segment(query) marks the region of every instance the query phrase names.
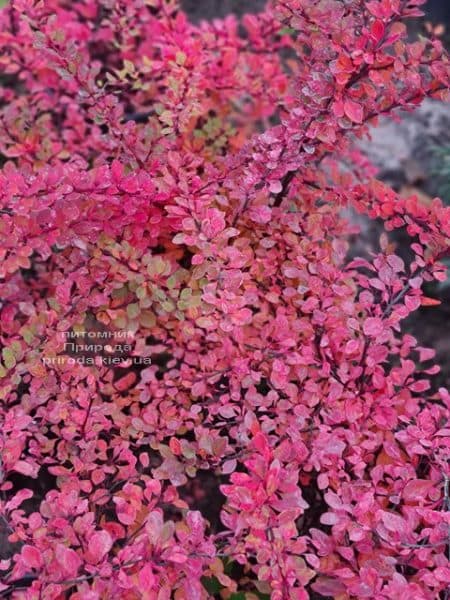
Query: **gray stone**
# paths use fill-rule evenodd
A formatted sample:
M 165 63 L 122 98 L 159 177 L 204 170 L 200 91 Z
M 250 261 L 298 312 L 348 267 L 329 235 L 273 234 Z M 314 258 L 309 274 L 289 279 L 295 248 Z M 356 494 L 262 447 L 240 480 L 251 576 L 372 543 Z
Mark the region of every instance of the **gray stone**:
M 429 175 L 434 165 L 436 148 L 448 143 L 450 139 L 450 106 L 440 102 L 426 99 L 421 106 L 410 113 L 404 111 L 399 113 L 401 121 L 397 122 L 390 118 L 381 118 L 378 126 L 371 129 L 371 140 L 364 140 L 359 143 L 360 147 L 380 170 L 379 176 L 396 187 L 406 184 L 424 183 L 426 190 L 433 194 L 437 192 L 433 188 L 433 182 Z
M 222 18 L 231 13 L 240 16 L 246 13 L 255 13 L 263 10 L 266 4 L 266 0 L 181 0 L 181 5 L 192 21 L 197 22 L 204 20 L 210 20 L 216 18 Z

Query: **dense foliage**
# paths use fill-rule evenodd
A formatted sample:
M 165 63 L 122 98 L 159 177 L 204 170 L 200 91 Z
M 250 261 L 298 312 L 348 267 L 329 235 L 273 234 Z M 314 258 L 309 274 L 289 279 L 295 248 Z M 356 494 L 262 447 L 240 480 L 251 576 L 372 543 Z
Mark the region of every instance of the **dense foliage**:
M 399 108 L 412 109 L 426 96 L 444 99 L 449 81 L 449 62 L 439 40 L 407 42 L 404 18 L 419 15 L 420 0 L 278 0 L 262 14 L 244 17 L 242 28 L 234 18 L 193 26 L 173 0 L 14 0 L 0 12 L 0 154 L 0 274 L 2 363 L 0 367 L 2 594 L 13 599 L 148 600 L 256 599 L 358 598 L 402 600 L 448 598 L 450 577 L 449 392 L 431 389 L 434 352 L 402 332 L 402 320 L 421 306 L 435 303 L 421 293 L 423 282 L 446 279 L 442 260 L 449 249 L 450 211 L 437 199 L 427 206 L 414 197 L 403 198 L 375 179 L 373 170 L 353 144 L 379 116 Z M 386 230 L 405 229 L 411 238 L 408 260 L 398 257 L 388 233 L 382 236 L 377 255 L 348 259 L 349 209 L 385 221 Z

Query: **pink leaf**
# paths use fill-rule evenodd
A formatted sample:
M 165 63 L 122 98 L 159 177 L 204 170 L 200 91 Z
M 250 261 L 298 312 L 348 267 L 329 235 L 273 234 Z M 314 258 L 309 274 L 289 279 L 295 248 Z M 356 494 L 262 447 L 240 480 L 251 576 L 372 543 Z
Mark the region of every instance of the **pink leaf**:
M 7 502 L 6 507 L 9 511 L 14 510 L 20 506 L 23 502 L 33 496 L 32 490 L 28 489 L 23 489 L 18 491 L 12 499 Z
M 390 255 L 387 257 L 387 261 L 391 267 L 396 273 L 403 272 L 404 272 L 405 268 L 405 264 L 404 262 L 399 256 L 395 255 Z
M 212 239 L 225 229 L 225 220 L 222 212 L 216 209 L 210 209 L 208 212 L 208 218 L 202 221 L 202 230 L 208 239 Z
M 113 541 L 111 535 L 106 531 L 98 531 L 91 536 L 89 540 L 89 552 L 93 558 L 96 563 L 100 562 L 104 557 L 111 549 L 113 545 Z
M 277 180 L 275 181 L 271 181 L 269 185 L 269 189 L 272 194 L 277 194 L 281 192 L 282 190 L 282 185 L 281 181 Z
M 14 464 L 13 470 L 22 474 L 23 475 L 34 478 L 37 478 L 39 470 L 39 466 L 30 463 L 24 460 L 19 460 Z
M 347 98 L 344 102 L 344 110 L 345 114 L 349 119 L 355 123 L 362 123 L 364 115 L 364 111 L 362 106 L 356 102 Z
M 138 576 L 141 589 L 146 591 L 154 589 L 156 581 L 156 578 L 153 572 L 152 565 L 147 563 L 140 571 Z
M 42 553 L 38 549 L 33 546 L 29 545 L 24 545 L 21 551 L 21 555 L 24 563 L 29 568 L 37 570 L 41 568 L 43 564 L 43 560 Z
M 375 337 L 381 334 L 384 330 L 385 326 L 382 319 L 377 317 L 368 317 L 364 323 L 363 328 L 364 333 L 368 336 Z
M 382 521 L 387 530 L 391 532 L 396 533 L 402 534 L 405 530 L 405 521 L 402 517 L 391 512 L 384 511 L 380 511 Z
M 56 544 L 55 549 L 55 557 L 57 561 L 61 566 L 68 576 L 76 576 L 81 565 L 82 561 L 77 552 L 69 548 L 62 544 Z
M 230 459 L 232 460 L 225 461 L 223 464 L 222 469 L 222 473 L 225 474 L 230 474 L 234 472 L 236 468 L 237 464 L 237 463 L 236 459 Z
M 251 220 L 257 223 L 263 224 L 270 223 L 272 216 L 272 209 L 268 206 L 264 205 L 262 206 L 252 207 L 249 211 L 249 216 Z
M 415 479 L 408 482 L 404 487 L 402 495 L 403 499 L 407 502 L 417 502 L 424 501 L 427 495 L 429 490 L 433 487 L 433 482 L 426 480 Z
M 188 558 L 184 549 L 176 545 L 169 548 L 164 554 L 165 559 L 178 564 L 182 564 L 186 562 Z

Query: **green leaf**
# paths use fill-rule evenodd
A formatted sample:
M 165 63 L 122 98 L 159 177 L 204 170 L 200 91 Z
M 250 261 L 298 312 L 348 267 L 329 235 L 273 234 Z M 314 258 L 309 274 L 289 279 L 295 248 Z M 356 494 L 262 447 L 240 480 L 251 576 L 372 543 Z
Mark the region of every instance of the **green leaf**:
M 291 35 L 295 34 L 296 30 L 290 27 L 285 27 L 281 29 L 280 28 L 279 34 L 282 35 Z
M 202 577 L 201 581 L 203 586 L 209 594 L 214 595 L 214 594 L 218 594 L 224 588 L 220 583 L 218 579 L 214 576 L 210 577 Z
M 135 72 L 135 65 L 130 61 L 126 59 L 125 58 L 123 62 L 126 72 L 132 74 Z
M 134 303 L 127 306 L 127 314 L 129 318 L 133 319 L 138 317 L 140 313 L 140 309 L 139 304 L 135 303 Z
M 181 300 L 189 300 L 192 296 L 192 289 L 188 288 L 184 288 L 181 292 L 180 297 Z
M 30 328 L 26 327 L 23 327 L 20 331 L 21 334 L 23 338 L 27 345 L 31 345 L 34 339 L 34 337 L 33 333 Z
M 187 58 L 185 53 L 180 51 L 176 53 L 176 63 L 181 66 L 185 64 Z
M 151 328 L 155 326 L 156 322 L 156 318 L 152 311 L 143 311 L 139 316 L 139 321 L 142 326 L 147 328 Z
M 51 297 L 47 299 L 47 301 L 50 307 L 56 311 L 59 312 L 60 308 L 60 306 L 56 299 Z
M 19 341 L 15 340 L 11 343 L 10 347 L 16 359 L 21 357 L 22 355 L 22 347 Z
M 135 293 L 137 298 L 141 300 L 142 299 L 146 297 L 147 293 L 147 288 L 144 286 L 140 286 L 136 289 Z
M 166 273 L 170 272 L 170 263 L 166 262 L 162 257 L 156 257 L 149 260 L 147 267 L 148 274 L 151 276 L 157 276 Z
M 160 120 L 165 124 L 169 126 L 172 126 L 173 124 L 173 113 L 170 111 L 169 110 L 165 110 L 160 116 Z
M 2 352 L 3 360 L 5 366 L 8 370 L 13 368 L 16 364 L 16 359 L 13 352 L 11 348 L 7 347 L 8 348 L 3 348 Z
M 169 290 L 174 289 L 177 284 L 177 280 L 175 276 L 173 275 L 167 279 L 167 286 Z
M 126 325 L 127 327 L 127 322 L 124 316 L 120 315 L 122 316 L 120 316 L 113 320 L 113 325 L 118 329 L 125 329 Z
M 175 310 L 176 306 L 175 305 L 171 300 L 167 300 L 167 301 L 161 303 L 161 306 L 164 311 L 169 313 Z
M 124 287 L 114 289 L 111 294 L 112 298 L 117 300 L 120 299 L 125 299 L 128 294 L 128 290 L 127 286 L 122 286 Z
M 153 289 L 153 294 L 155 297 L 157 299 L 161 301 L 165 301 L 167 297 L 166 293 L 161 289 L 156 288 L 158 289 Z

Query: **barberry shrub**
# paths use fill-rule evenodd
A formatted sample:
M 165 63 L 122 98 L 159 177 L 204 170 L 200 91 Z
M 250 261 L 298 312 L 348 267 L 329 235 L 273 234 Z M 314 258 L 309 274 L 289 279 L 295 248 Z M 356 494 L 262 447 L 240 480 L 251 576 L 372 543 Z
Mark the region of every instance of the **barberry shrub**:
M 261 14 L 191 25 L 175 0 L 14 0 L 0 12 L 0 153 L 1 411 L 1 594 L 14 599 L 151 600 L 359 598 L 400 600 L 448 598 L 450 537 L 449 393 L 432 387 L 434 353 L 402 330 L 402 321 L 421 306 L 435 303 L 422 292 L 423 283 L 446 278 L 441 260 L 449 249 L 450 211 L 437 198 L 427 206 L 415 197 L 401 197 L 380 182 L 355 144 L 380 117 L 398 109 L 412 110 L 426 96 L 444 100 L 449 82 L 449 62 L 439 39 L 408 41 L 404 19 L 420 15 L 421 0 L 277 0 Z M 349 259 L 350 210 L 384 222 L 386 231 L 372 255 Z M 411 245 L 400 258 L 389 232 L 398 229 L 408 233 Z

